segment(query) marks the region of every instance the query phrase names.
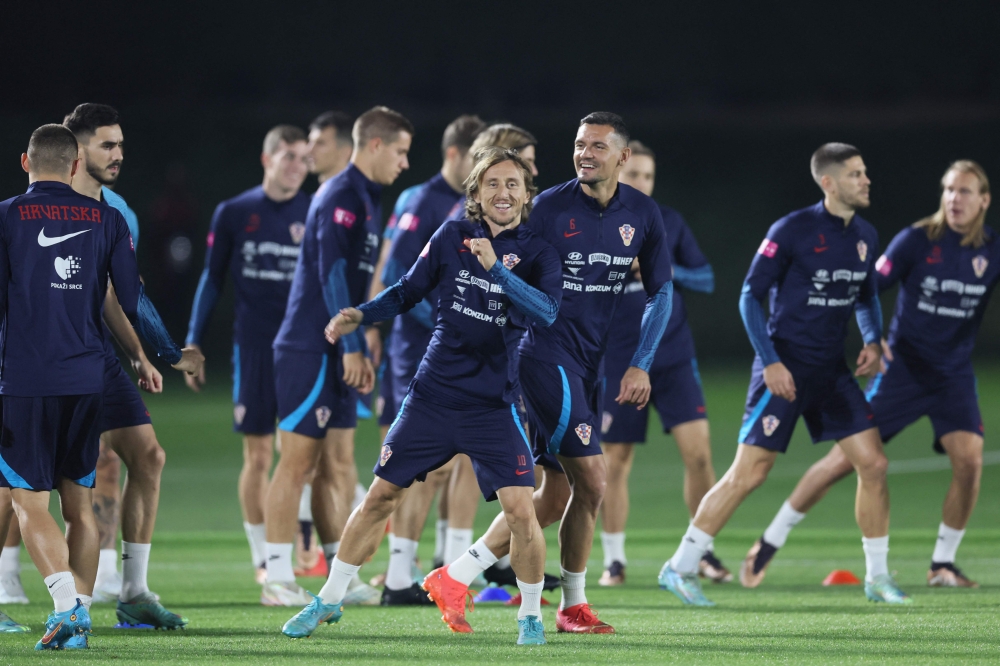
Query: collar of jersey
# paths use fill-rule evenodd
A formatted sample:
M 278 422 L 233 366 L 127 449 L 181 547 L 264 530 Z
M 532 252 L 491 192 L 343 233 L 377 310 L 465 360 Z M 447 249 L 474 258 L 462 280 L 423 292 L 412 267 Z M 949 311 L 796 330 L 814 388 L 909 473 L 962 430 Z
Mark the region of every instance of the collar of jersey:
M 844 219 L 831 213 L 827 210 L 823 198 L 813 208 L 819 218 L 835 226 L 840 230 L 845 230 L 853 227 L 856 220 L 860 219 L 857 211 L 848 223 L 845 226 Z
M 376 183 L 370 180 L 352 163 L 347 168 L 347 176 L 352 184 L 367 191 L 370 196 L 374 199 L 380 196 L 383 186 Z
M 72 191 L 71 186 L 57 181 L 50 181 L 44 180 L 42 181 L 36 181 L 30 184 L 27 190 L 29 192 L 36 190 L 68 191 Z
M 595 212 L 599 213 L 608 214 L 613 212 L 622 205 L 620 198 L 621 191 L 621 187 L 616 187 L 615 192 L 608 204 L 607 208 L 601 208 L 596 199 L 588 195 L 583 191 L 581 182 L 577 179 L 574 187 L 579 198 L 590 208 Z
M 524 220 L 514 230 L 504 230 L 495 236 L 491 236 L 487 223 L 485 221 L 475 222 L 469 221 L 475 232 L 474 237 L 479 237 L 494 240 L 501 240 L 510 238 L 515 239 L 521 237 L 522 231 L 527 229 Z

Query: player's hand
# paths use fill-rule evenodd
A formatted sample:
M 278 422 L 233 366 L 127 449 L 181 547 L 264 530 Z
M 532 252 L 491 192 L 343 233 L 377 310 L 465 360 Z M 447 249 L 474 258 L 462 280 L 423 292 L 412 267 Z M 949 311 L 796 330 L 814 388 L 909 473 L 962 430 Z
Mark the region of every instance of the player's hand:
M 648 373 L 637 367 L 632 366 L 627 369 L 620 383 L 620 392 L 615 401 L 619 404 L 636 404 L 639 410 L 643 409 L 647 404 L 651 393 L 651 387 Z
M 191 375 L 200 375 L 204 370 L 204 365 L 205 359 L 200 350 L 197 346 L 189 346 L 182 349 L 182 359 L 172 366 L 173 368 Z
M 199 372 L 195 374 L 184 373 L 185 384 L 194 392 L 198 393 L 206 381 L 206 377 L 204 365 L 203 364 Z M 200 352 L 200 346 L 196 345 L 190 345 L 189 348 L 195 349 Z
M 857 360 L 857 368 L 855 374 L 856 377 L 872 377 L 883 368 L 881 362 L 882 354 L 882 347 L 880 342 L 874 342 L 863 347 Z
M 155 394 L 162 392 L 162 375 L 144 355 L 139 359 L 132 362 L 132 366 L 138 377 L 138 386 L 143 390 Z
M 496 262 L 497 258 L 491 244 L 490 240 L 483 238 L 467 238 L 463 240 L 463 244 L 468 247 L 474 256 L 476 256 L 483 268 L 489 271 Z
M 763 376 L 767 389 L 774 395 L 790 402 L 796 400 L 796 390 L 794 380 L 790 372 L 781 362 L 776 362 L 765 367 L 763 371 Z
M 331 319 L 324 331 L 325 336 L 328 342 L 335 345 L 339 338 L 354 332 L 361 323 L 364 314 L 359 310 L 355 308 L 344 308 L 335 317 Z
M 880 372 L 884 374 L 886 371 L 886 363 L 890 363 L 894 361 L 893 353 L 888 343 L 884 337 L 881 341 L 882 354 L 882 358 L 880 362 Z
M 374 384 L 374 370 L 370 361 L 361 351 L 343 354 L 344 373 L 343 378 L 344 382 L 350 386 L 357 389 L 360 393 L 365 394 L 370 393 Z
M 372 326 L 365 331 L 365 336 L 372 363 L 374 367 L 378 367 L 381 363 L 383 347 L 381 335 L 380 331 L 376 327 Z

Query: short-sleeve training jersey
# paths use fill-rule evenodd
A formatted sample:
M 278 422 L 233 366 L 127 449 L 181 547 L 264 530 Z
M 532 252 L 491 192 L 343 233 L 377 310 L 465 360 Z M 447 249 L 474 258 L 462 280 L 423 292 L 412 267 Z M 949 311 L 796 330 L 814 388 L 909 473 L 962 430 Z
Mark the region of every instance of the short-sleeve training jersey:
M 451 408 L 503 407 L 512 403 L 518 395 L 517 369 L 519 341 L 527 325 L 526 318 L 462 242 L 467 238 L 490 238 L 483 224 L 463 220 L 446 222 L 432 237 L 409 272 L 401 281 L 408 303 L 415 304 L 436 288 L 440 295 L 440 304 L 433 336 L 409 390 L 412 396 Z M 531 286 L 559 301 L 561 288 L 558 256 L 552 247 L 522 224 L 515 229 L 502 232 L 490 240 L 498 261 Z
M 788 353 L 801 362 L 823 364 L 843 357 L 848 324 L 853 315 L 856 303 L 869 301 L 877 292 L 874 265 L 879 253 L 877 231 L 856 213 L 848 224 L 827 211 L 822 200 L 815 205 L 789 214 L 772 225 L 751 264 L 746 282 L 754 298 L 761 302 L 770 293 L 771 314 L 768 323 L 768 332 L 772 340 L 779 344 L 778 354 Z
M 52 181 L 38 181 L 30 185 L 26 193 L 0 203 L 0 298 L 3 302 L 3 349 L 0 364 L 0 394 L 27 397 L 94 394 L 104 390 L 105 337 L 101 316 L 109 275 L 125 314 L 135 319 L 140 293 L 139 277 L 131 237 L 124 216 L 107 204 L 74 192 L 69 185 Z
M 560 312 L 552 326 L 545 328 L 530 326 L 521 344 L 521 355 L 560 365 L 591 381 L 597 380 L 609 337 L 623 333 L 616 314 L 633 261 L 638 256 L 643 286 L 648 297 L 653 297 L 672 277 L 670 254 L 659 206 L 649 197 L 628 185 L 620 184 L 606 209 L 602 209 L 593 198 L 585 194 L 577 179 L 542 192 L 538 197 L 528 222 L 529 227 L 555 248 L 563 265 L 563 297 Z
M 267 196 L 262 186 L 257 186 L 219 204 L 214 213 L 206 243 L 205 273 L 202 279 L 210 281 L 217 294 L 222 291 L 227 271 L 233 280 L 235 291 L 234 339 L 237 344 L 270 347 L 282 322 L 305 230 L 305 222 L 310 203 L 310 196 L 300 191 L 288 201 L 276 202 Z M 193 307 L 193 314 L 188 336 L 188 343 L 201 344 L 210 312 L 198 307 L 202 292 L 200 288 Z
M 366 301 L 378 254 L 380 238 L 380 199 L 382 187 L 366 178 L 355 165 L 351 164 L 341 173 L 323 183 L 314 195 L 307 214 L 304 237 L 283 321 L 274 343 L 274 348 L 312 352 L 325 352 L 332 349 L 322 333 L 332 314 L 324 297 L 324 290 L 338 294 L 343 307 L 356 306 Z
M 647 300 L 643 284 L 630 272 L 626 280 L 620 305 L 614 319 L 621 324 L 616 327 L 617 333 L 608 340 L 607 357 L 626 361 L 631 359 L 638 345 L 642 319 Z M 682 291 L 675 282 L 671 315 L 653 361 L 652 368 L 666 368 L 692 359 L 696 354 L 692 335 L 686 319 L 686 313 Z M 692 232 L 680 214 L 668 206 L 660 205 L 672 265 L 691 269 L 705 267 L 709 262 L 701 251 Z
M 923 358 L 944 371 L 960 368 L 969 362 L 979 328 L 990 296 L 1000 277 L 1000 242 L 995 231 L 986 227 L 986 243 L 980 248 L 961 245 L 963 236 L 947 228 L 939 240 L 931 241 L 923 228 L 907 227 L 896 235 L 876 265 L 880 289 L 886 289 L 899 280 L 901 284 L 889 333 L 889 342 L 894 348 L 899 344 L 912 348 Z

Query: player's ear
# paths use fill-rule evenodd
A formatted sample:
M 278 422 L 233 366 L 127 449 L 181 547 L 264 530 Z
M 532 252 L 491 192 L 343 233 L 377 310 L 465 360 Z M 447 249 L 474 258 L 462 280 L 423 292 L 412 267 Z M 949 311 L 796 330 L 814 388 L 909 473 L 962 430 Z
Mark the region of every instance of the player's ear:
M 30 165 L 27 153 L 22 153 L 20 163 L 21 161 L 21 166 L 24 172 L 30 173 Z
M 261 163 L 262 167 L 266 170 L 269 166 L 270 162 L 270 156 L 266 153 L 262 152 L 260 158 Z
M 70 173 L 70 177 L 73 178 L 76 174 L 78 172 L 81 161 L 79 157 L 74 160 L 72 164 Z
M 622 152 L 620 160 L 620 164 L 623 165 L 628 161 L 631 155 L 631 149 L 626 146 Z

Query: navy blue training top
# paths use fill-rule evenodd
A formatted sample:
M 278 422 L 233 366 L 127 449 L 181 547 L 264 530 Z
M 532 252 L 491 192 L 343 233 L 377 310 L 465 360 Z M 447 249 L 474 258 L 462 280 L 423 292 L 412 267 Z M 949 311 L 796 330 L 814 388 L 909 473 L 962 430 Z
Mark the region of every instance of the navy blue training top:
M 555 248 L 563 264 L 562 276 L 563 300 L 557 320 L 548 328 L 530 327 L 522 340 L 521 351 L 523 356 L 559 365 L 591 381 L 598 378 L 610 335 L 621 335 L 622 328 L 616 313 L 634 259 L 638 257 L 643 287 L 647 296 L 652 299 L 672 278 L 670 252 L 659 207 L 650 197 L 627 185 L 620 184 L 606 209 L 602 209 L 593 198 L 585 194 L 579 181 L 575 179 L 539 194 L 528 222 L 530 228 Z
M 751 265 L 744 285 L 758 302 L 770 293 L 771 314 L 766 328 L 782 361 L 787 355 L 800 362 L 823 364 L 843 357 L 848 323 L 858 302 L 867 302 L 878 295 L 874 265 L 879 253 L 877 231 L 856 213 L 849 223 L 827 211 L 821 200 L 815 205 L 791 213 L 772 224 Z
M 236 301 L 235 306 L 234 339 L 236 344 L 270 347 L 282 322 L 297 261 L 305 231 L 305 221 L 310 202 L 310 195 L 300 192 L 287 201 L 277 202 L 267 197 L 262 186 L 257 186 L 219 204 L 215 211 L 206 243 L 205 265 L 194 300 L 186 343 L 201 345 L 211 315 L 224 284 L 228 270 L 234 282 Z
M 341 173 L 323 183 L 313 197 L 308 211 L 304 237 L 283 321 L 272 346 L 276 349 L 324 353 L 333 349 L 324 337 L 324 330 L 329 320 L 343 308 L 355 306 L 365 302 L 377 259 L 380 239 L 380 198 L 383 187 L 371 181 L 352 163 Z M 341 339 L 339 346 L 347 353 L 366 350 L 363 333 L 361 329 Z
M 104 390 L 105 336 L 101 315 L 109 275 L 122 308 L 133 325 L 137 322 L 141 285 L 129 228 L 122 214 L 107 204 L 74 192 L 69 185 L 53 181 L 37 181 L 29 186 L 26 193 L 0 203 L 0 311 L 4 315 L 2 359 L 0 363 L 0 394 L 27 397 L 93 394 Z
M 876 265 L 880 290 L 887 289 L 897 282 L 901 283 L 888 338 L 893 349 L 916 354 L 941 370 L 955 370 L 969 363 L 975 340 L 990 296 L 1000 277 L 1000 242 L 995 231 L 986 226 L 986 243 L 980 248 L 961 245 L 962 235 L 947 227 L 941 239 L 931 242 L 925 229 L 908 227 L 896 235 Z
M 647 298 L 642 282 L 631 271 L 626 280 L 620 305 L 615 317 L 620 324 L 616 329 L 616 334 L 609 338 L 607 353 L 610 364 L 613 359 L 620 364 L 629 362 L 638 346 L 641 322 L 645 309 Z M 695 349 L 692 335 L 687 322 L 683 293 L 676 286 L 685 286 L 680 277 L 676 276 L 671 315 L 654 358 L 653 368 L 666 368 L 684 362 L 688 362 L 695 357 Z M 709 263 L 699 247 L 693 234 L 679 212 L 667 206 L 660 205 L 671 261 L 676 272 L 679 268 L 698 269 L 708 267 Z
M 409 395 L 454 409 L 509 406 L 519 394 L 517 377 L 518 343 L 528 324 L 528 316 L 516 307 L 500 283 L 499 273 L 507 271 L 550 298 L 555 308 L 559 306 L 561 287 L 559 259 L 554 249 L 522 224 L 491 239 L 498 262 L 487 272 L 462 242 L 467 238 L 491 238 L 484 224 L 462 221 L 447 221 L 432 237 L 406 276 L 382 294 L 397 293 L 401 302 L 400 312 L 411 308 L 437 288 L 440 294 L 439 308 L 432 338 L 409 390 Z M 384 318 L 389 313 L 380 307 L 382 295 L 362 308 L 366 324 Z

